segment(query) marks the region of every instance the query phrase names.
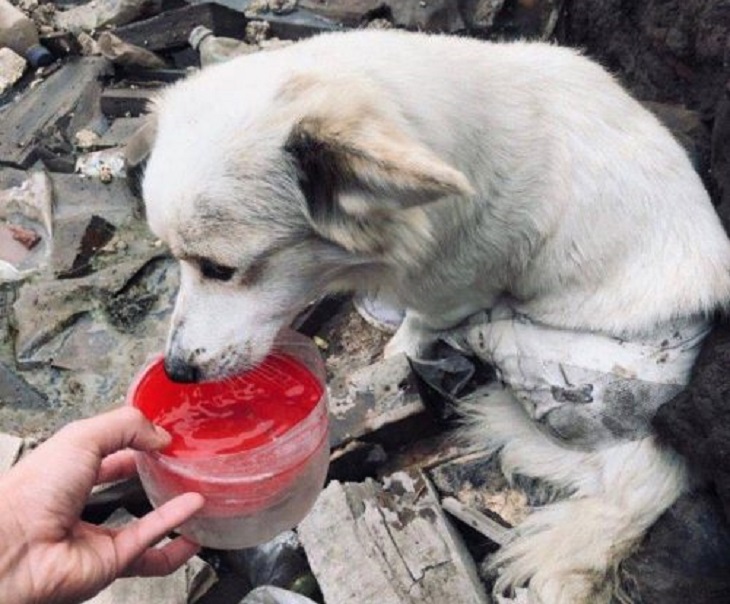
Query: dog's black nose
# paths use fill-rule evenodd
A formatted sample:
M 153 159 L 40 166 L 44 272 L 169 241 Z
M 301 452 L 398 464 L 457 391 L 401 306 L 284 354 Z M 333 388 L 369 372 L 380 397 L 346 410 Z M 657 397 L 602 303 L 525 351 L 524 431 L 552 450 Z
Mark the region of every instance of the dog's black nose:
M 200 381 L 200 371 L 196 366 L 176 358 L 165 357 L 164 364 L 165 373 L 172 381 L 182 383 L 192 383 Z

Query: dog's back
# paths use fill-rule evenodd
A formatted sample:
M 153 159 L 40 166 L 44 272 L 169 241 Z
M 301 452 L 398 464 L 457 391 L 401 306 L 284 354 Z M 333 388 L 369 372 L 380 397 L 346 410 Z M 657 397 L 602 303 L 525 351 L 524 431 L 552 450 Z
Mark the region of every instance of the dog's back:
M 215 154 L 231 154 L 230 148 L 220 144 L 222 130 L 231 129 L 232 116 L 249 124 L 264 123 L 282 89 L 297 76 L 343 82 L 339 94 L 329 100 L 332 112 L 359 99 L 347 84 L 354 79 L 371 81 L 381 94 L 381 110 L 391 115 L 409 134 L 467 177 L 476 192 L 476 203 L 432 203 L 427 210 L 437 242 L 428 261 L 413 259 L 421 267 L 428 265 L 433 274 L 416 276 L 421 280 L 470 284 L 469 296 L 497 287 L 508 291 L 527 314 L 555 326 L 620 333 L 644 331 L 669 318 L 710 311 L 730 299 L 730 246 L 706 194 L 684 151 L 650 113 L 627 94 L 603 69 L 572 50 L 536 43 L 493 44 L 447 37 L 410 36 L 399 32 L 364 32 L 326 35 L 289 48 L 243 58 L 205 70 L 167 95 L 168 113 L 209 114 L 200 137 L 218 137 L 218 144 L 204 145 L 210 157 L 190 159 L 202 172 L 204 163 L 227 163 Z M 404 296 L 424 297 L 417 284 L 399 274 Z M 262 145 L 253 126 L 248 146 Z M 189 91 L 198 88 L 196 107 L 189 106 Z

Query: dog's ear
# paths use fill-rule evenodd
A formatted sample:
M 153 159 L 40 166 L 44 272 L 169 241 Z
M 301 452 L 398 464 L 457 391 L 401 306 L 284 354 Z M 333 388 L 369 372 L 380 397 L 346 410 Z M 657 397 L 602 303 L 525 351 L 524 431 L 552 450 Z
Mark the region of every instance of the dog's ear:
M 462 173 L 450 166 L 421 144 L 402 133 L 394 126 L 374 115 L 338 115 L 336 111 L 325 117 L 305 117 L 295 125 L 285 145 L 286 151 L 292 155 L 298 167 L 300 184 L 304 192 L 312 217 L 339 212 L 361 217 L 372 216 L 431 202 L 450 195 L 471 195 L 473 191 L 467 179 Z

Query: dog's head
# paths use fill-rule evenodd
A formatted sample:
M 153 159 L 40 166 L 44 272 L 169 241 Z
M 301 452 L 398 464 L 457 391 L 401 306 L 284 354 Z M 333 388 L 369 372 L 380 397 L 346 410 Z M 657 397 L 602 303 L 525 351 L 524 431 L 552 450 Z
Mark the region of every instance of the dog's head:
M 417 141 L 392 101 L 366 81 L 306 73 L 273 75 L 258 67 L 259 57 L 248 57 L 208 69 L 168 90 L 153 107 L 155 138 L 143 184 L 148 221 L 153 232 L 166 243 L 181 264 L 181 282 L 166 353 L 167 372 L 176 380 L 217 379 L 258 363 L 269 351 L 279 331 L 307 304 L 329 289 L 349 287 L 386 266 L 408 261 L 429 239 L 429 223 L 421 205 L 442 198 L 471 192 L 466 178 Z

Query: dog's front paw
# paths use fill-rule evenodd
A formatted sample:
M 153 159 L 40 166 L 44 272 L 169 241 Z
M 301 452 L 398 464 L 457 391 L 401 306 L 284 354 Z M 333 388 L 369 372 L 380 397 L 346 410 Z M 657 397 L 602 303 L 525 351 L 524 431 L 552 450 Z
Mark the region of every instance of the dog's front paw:
M 422 329 L 406 316 L 406 318 L 389 342 L 385 345 L 384 354 L 385 359 L 402 353 L 412 358 L 419 358 L 424 356 L 428 352 L 435 342 L 437 338 L 437 333 Z
M 612 583 L 610 573 L 612 558 L 601 539 L 591 539 L 592 534 L 600 530 L 600 525 L 588 525 L 581 527 L 574 513 L 582 504 L 577 501 L 567 501 L 546 506 L 530 515 L 516 530 L 516 536 L 506 544 L 492 557 L 490 567 L 499 573 L 494 588 L 495 596 L 508 592 L 514 592 L 517 587 L 527 586 L 531 602 L 543 604 L 608 604 L 611 600 Z

